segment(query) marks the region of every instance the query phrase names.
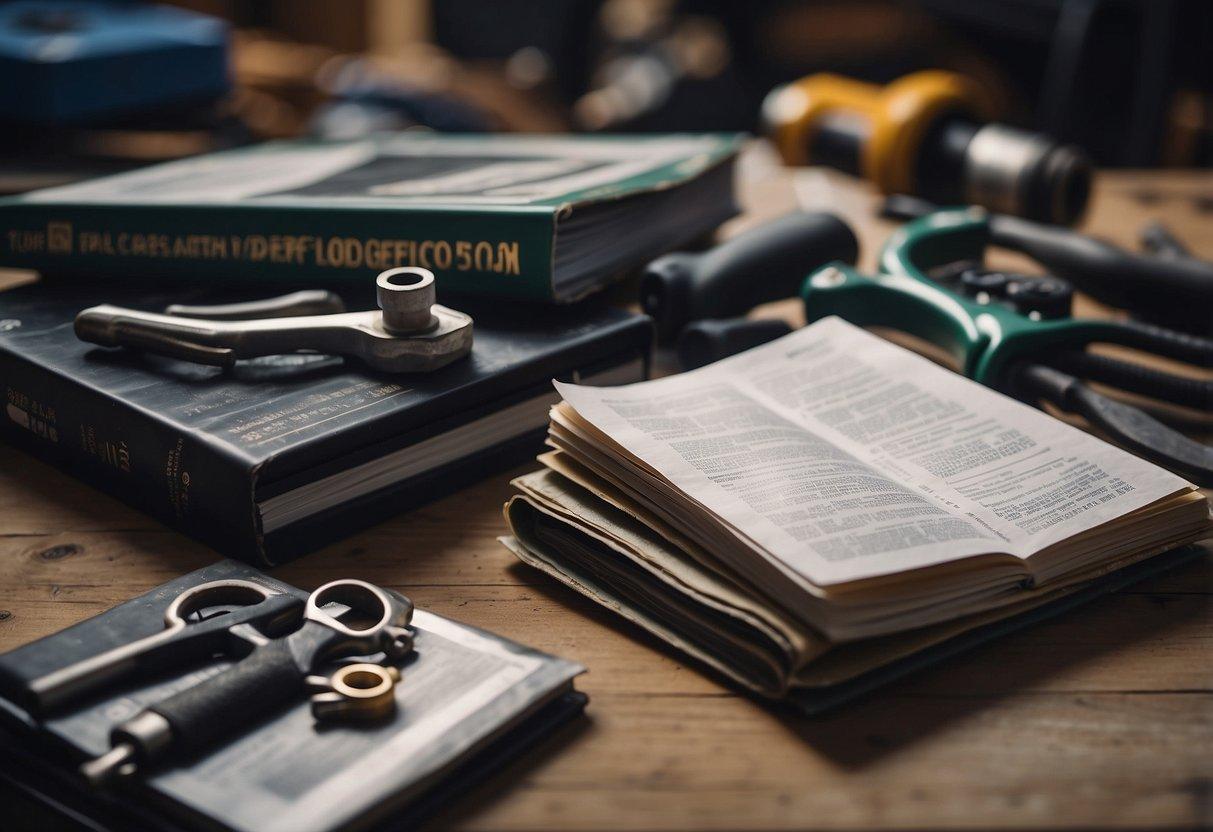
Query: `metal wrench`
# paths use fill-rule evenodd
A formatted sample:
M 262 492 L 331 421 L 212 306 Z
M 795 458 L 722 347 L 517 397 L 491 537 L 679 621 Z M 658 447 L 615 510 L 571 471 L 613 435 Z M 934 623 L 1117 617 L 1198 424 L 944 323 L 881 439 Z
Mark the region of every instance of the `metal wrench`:
M 200 584 L 179 594 L 164 611 L 164 630 L 100 653 L 37 678 L 21 693 L 24 706 L 37 715 L 43 716 L 113 682 L 199 662 L 220 653 L 239 658 L 254 650 L 257 630 L 264 635 L 274 635 L 282 631 L 286 624 L 297 621 L 304 603 L 301 599 L 264 585 L 245 580 L 227 579 Z M 200 621 L 191 621 L 201 610 L 229 605 L 236 608 Z
M 230 367 L 239 359 L 301 351 L 355 357 L 375 369 L 390 372 L 428 372 L 470 354 L 473 341 L 471 317 L 435 303 L 434 275 L 426 269 L 407 267 L 384 271 L 375 282 L 380 310 L 307 315 L 298 310 L 318 308 L 314 298 L 305 303 L 297 295 L 218 307 L 170 307 L 169 314 L 159 314 L 105 304 L 85 309 L 75 319 L 75 332 L 80 339 L 108 347 L 129 347 L 202 364 Z

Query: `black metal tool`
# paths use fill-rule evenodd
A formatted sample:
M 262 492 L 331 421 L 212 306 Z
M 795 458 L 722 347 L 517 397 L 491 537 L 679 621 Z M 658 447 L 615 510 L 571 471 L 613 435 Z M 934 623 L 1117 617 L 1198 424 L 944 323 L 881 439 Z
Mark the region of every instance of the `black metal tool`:
M 1096 392 L 1079 378 L 1044 364 L 1024 363 L 1011 367 L 1011 384 L 1023 399 L 1047 401 L 1066 412 L 1080 415 L 1118 444 L 1169 469 L 1201 485 L 1213 484 L 1213 448 L 1197 443 L 1155 419 L 1140 409 Z
M 758 304 L 796 295 L 805 275 L 822 264 L 835 260 L 854 263 L 858 255 L 858 241 L 846 222 L 830 213 L 794 212 L 748 231 L 702 253 L 670 253 L 649 263 L 641 282 L 641 301 L 645 312 L 655 319 L 659 339 L 668 343 L 691 321 L 742 315 Z
M 22 694 L 22 704 L 41 717 L 68 705 L 107 685 L 152 674 L 159 674 L 222 654 L 234 659 L 243 657 L 253 650 L 258 638 L 278 636 L 291 624 L 297 624 L 304 605 L 303 600 L 252 581 L 229 579 L 201 584 L 178 595 L 164 611 L 164 630 L 133 642 L 102 652 L 33 680 Z
M 987 225 L 989 243 L 1023 253 L 1040 263 L 1051 275 L 1069 280 L 1077 289 L 1102 302 L 1126 310 L 1140 318 L 1197 334 L 1213 334 L 1213 264 L 1191 256 L 1178 240 L 1166 232 L 1153 231 L 1146 236 L 1151 254 L 1137 254 L 1075 230 L 1000 214 L 990 214 Z M 935 212 L 935 205 L 918 198 L 895 195 L 886 199 L 881 212 L 887 216 L 910 220 Z
M 262 641 L 249 655 L 226 670 L 149 707 L 111 731 L 111 751 L 84 764 L 80 771 L 93 785 L 102 784 L 116 776 L 127 776 L 172 756 L 187 755 L 198 752 L 272 714 L 301 693 L 310 676 L 324 663 L 343 657 L 383 653 L 390 659 L 399 659 L 412 650 L 412 632 L 408 628 L 414 605 L 405 597 L 362 581 L 347 579 L 330 582 L 313 592 L 307 600 L 302 627 L 284 638 Z M 339 620 L 325 608 L 334 603 L 349 611 Z

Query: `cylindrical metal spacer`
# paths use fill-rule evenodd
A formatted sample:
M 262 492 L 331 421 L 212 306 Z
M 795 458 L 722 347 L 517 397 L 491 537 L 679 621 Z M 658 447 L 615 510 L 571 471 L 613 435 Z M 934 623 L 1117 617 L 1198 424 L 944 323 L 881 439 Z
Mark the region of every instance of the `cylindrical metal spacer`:
M 402 267 L 388 270 L 379 274 L 376 281 L 377 299 L 383 314 L 383 328 L 392 334 L 409 334 L 427 331 L 437 325 L 438 320 L 430 311 L 436 300 L 434 273 L 426 269 L 417 267 Z

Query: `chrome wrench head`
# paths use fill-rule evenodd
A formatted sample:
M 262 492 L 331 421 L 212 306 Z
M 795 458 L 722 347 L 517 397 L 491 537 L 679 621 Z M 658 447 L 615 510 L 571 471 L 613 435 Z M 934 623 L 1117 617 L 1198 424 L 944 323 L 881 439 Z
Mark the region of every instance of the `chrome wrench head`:
M 412 651 L 414 634 L 409 627 L 414 609 L 412 602 L 403 595 L 357 579 L 340 579 L 321 586 L 310 595 L 304 611 L 305 627 L 288 637 L 299 644 L 296 654 L 302 657 L 301 668 L 310 671 L 320 663 L 347 656 L 383 653 L 388 660 L 397 661 Z M 339 618 L 326 608 L 335 603 L 345 608 Z

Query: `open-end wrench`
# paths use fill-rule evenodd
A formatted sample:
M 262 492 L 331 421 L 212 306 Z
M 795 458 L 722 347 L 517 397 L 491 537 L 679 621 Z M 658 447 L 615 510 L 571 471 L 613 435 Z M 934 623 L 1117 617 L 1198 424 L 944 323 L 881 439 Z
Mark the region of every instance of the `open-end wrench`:
M 62 708 L 107 685 L 200 662 L 220 653 L 238 659 L 253 651 L 255 634 L 276 636 L 298 620 L 304 604 L 302 599 L 261 584 L 246 580 L 226 579 L 201 584 L 179 594 L 164 611 L 163 630 L 42 675 L 14 694 L 17 702 L 39 717 Z M 200 621 L 199 614 L 218 607 L 231 607 Z

